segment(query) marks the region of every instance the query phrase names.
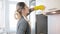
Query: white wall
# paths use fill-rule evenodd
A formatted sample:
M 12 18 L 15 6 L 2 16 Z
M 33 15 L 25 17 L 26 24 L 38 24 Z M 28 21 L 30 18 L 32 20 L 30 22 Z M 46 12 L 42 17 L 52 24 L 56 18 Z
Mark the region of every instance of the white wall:
M 56 15 L 48 15 L 48 34 L 60 34 L 60 14 Z
M 4 34 L 2 33 L 5 31 L 4 27 L 5 29 L 5 25 L 4 16 L 4 11 L 3 4 L 3 0 L 0 0 L 0 34 Z
M 41 5 L 42 4 L 46 6 L 46 11 L 45 9 L 46 12 L 50 10 L 47 9 L 50 9 L 55 8 L 60 9 L 60 3 L 59 5 L 60 1 L 60 0 L 36 0 L 36 5 Z
M 4 18 L 4 12 L 3 8 L 2 4 L 3 6 L 3 2 L 4 1 L 0 0 L 0 27 L 4 28 L 5 27 Z

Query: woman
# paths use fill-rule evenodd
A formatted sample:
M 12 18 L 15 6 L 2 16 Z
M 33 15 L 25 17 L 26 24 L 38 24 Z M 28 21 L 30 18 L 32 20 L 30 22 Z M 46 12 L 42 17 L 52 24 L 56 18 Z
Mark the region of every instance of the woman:
M 31 12 L 31 8 L 29 11 L 29 9 L 25 3 L 24 2 L 21 2 L 17 3 L 17 5 L 16 10 L 17 8 L 16 13 L 16 15 L 19 17 L 17 19 L 19 20 L 17 26 L 17 34 L 31 34 L 31 30 L 29 22 L 28 24 L 27 15 Z
M 31 34 L 31 30 L 30 25 L 27 19 L 27 14 L 28 16 L 31 12 L 31 11 L 40 9 L 42 8 L 36 8 L 41 6 L 37 6 L 33 8 L 29 9 L 25 3 L 23 2 L 21 2 L 17 3 L 17 5 L 16 10 L 17 8 L 15 16 L 16 15 L 19 17 L 15 18 L 19 20 L 17 26 L 17 34 Z

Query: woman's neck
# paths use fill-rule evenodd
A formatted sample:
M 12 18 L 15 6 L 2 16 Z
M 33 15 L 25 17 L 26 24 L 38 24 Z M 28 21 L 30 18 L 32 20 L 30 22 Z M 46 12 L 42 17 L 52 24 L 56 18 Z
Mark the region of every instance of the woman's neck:
M 26 14 L 25 16 L 24 14 L 23 17 L 27 18 Z

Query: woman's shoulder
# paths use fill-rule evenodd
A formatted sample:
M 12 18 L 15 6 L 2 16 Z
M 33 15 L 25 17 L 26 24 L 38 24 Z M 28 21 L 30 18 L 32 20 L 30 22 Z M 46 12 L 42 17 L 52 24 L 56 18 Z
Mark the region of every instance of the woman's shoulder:
M 23 17 L 17 22 L 22 23 L 26 23 L 27 25 L 27 22 Z

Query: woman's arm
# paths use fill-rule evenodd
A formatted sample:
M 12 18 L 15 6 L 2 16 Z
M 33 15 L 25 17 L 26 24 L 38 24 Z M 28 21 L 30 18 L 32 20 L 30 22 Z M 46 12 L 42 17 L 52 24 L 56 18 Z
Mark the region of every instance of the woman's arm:
M 29 11 L 28 16 L 33 10 L 34 12 L 34 8 L 30 8 Z
M 32 11 L 39 10 L 43 10 L 41 11 L 45 10 L 45 6 L 44 5 L 40 5 L 38 6 L 34 6 L 34 7 L 29 9 L 29 13 L 28 16 Z

